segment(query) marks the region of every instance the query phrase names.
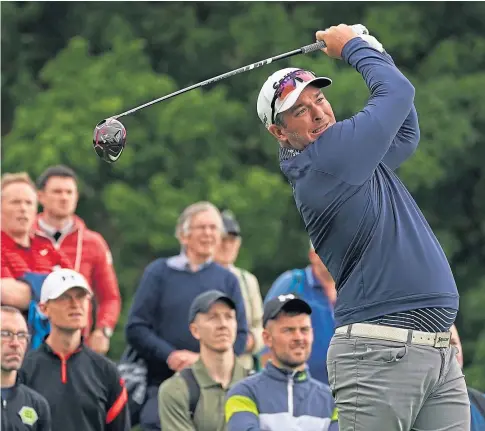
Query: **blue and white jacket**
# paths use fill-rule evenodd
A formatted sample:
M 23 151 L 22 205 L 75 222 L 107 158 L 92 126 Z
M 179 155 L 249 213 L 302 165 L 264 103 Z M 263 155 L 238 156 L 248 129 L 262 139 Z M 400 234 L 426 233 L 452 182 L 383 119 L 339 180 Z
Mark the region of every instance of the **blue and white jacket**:
M 331 391 L 328 386 L 312 378 L 308 370 L 302 371 L 290 371 L 277 368 L 269 361 L 262 371 L 239 382 L 230 389 L 225 406 L 225 413 L 228 431 L 298 431 L 338 431 L 338 417 Z

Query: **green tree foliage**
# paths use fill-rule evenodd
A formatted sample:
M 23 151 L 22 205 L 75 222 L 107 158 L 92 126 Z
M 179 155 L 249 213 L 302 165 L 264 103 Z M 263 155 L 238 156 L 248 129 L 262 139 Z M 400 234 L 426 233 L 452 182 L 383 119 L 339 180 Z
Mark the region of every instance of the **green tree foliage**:
M 112 248 L 124 301 L 123 315 L 113 341 L 112 357 L 117 358 L 124 347 L 123 325 L 140 275 L 151 259 L 179 252 L 173 228 L 181 209 L 196 200 L 207 200 L 234 210 L 243 228 L 243 247 L 238 263 L 258 274 L 264 294 L 280 271 L 306 264 L 306 234 L 292 200 L 291 190 L 278 169 L 277 146 L 257 118 L 255 109 L 258 90 L 269 74 L 282 67 L 300 66 L 335 79 L 327 94 L 339 119 L 348 117 L 364 105 L 368 92 L 358 72 L 319 53 L 284 60 L 191 92 L 123 119 L 128 131 L 128 147 L 119 162 L 110 166 L 97 159 L 91 145 L 93 126 L 103 118 L 210 77 L 312 42 L 315 31 L 342 22 L 364 24 L 378 37 L 417 89 L 416 101 L 423 136 L 416 154 L 400 169 L 400 175 L 416 199 L 442 243 L 456 277 L 461 296 L 461 311 L 457 322 L 464 346 L 468 383 L 485 390 L 485 319 L 482 307 L 485 302 L 485 169 L 485 104 L 482 90 L 485 86 L 485 5 L 479 2 L 441 3 L 388 3 L 295 2 L 291 3 L 199 2 L 71 2 L 3 2 L 2 7 L 2 171 L 28 170 L 34 178 L 50 164 L 67 163 L 80 174 L 81 198 L 78 211 L 90 227 L 103 233 Z

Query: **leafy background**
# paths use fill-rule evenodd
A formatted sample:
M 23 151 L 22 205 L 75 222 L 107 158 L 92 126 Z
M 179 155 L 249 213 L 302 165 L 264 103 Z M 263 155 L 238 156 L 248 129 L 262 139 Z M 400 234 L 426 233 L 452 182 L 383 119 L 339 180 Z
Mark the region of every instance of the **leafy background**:
M 112 343 L 111 357 L 117 359 L 124 348 L 124 321 L 141 273 L 150 260 L 178 252 L 178 244 L 173 234 L 177 214 L 187 205 L 203 198 L 235 211 L 243 228 L 243 247 L 238 263 L 257 274 L 264 294 L 281 271 L 306 265 L 307 237 L 292 200 L 291 191 L 278 169 L 276 144 L 262 128 L 255 111 L 257 92 L 268 75 L 281 67 L 300 66 L 334 78 L 334 85 L 326 92 L 339 119 L 351 115 L 364 105 L 368 93 L 358 72 L 319 53 L 284 60 L 191 92 L 125 118 L 129 145 L 119 162 L 110 166 L 97 159 L 91 145 L 93 125 L 105 117 L 230 70 L 313 42 L 315 31 L 340 23 L 363 23 L 378 37 L 417 89 L 416 101 L 422 133 L 420 148 L 399 172 L 435 230 L 451 263 L 462 299 L 457 325 L 463 342 L 467 383 L 485 391 L 485 169 L 485 97 L 485 2 L 376 3 L 372 2 L 299 2 L 1 2 L 2 68 L 2 168 L 4 172 L 27 170 L 34 178 L 51 164 L 68 163 L 80 176 L 81 197 L 78 212 L 92 228 L 104 234 L 112 249 L 123 298 L 123 313 Z

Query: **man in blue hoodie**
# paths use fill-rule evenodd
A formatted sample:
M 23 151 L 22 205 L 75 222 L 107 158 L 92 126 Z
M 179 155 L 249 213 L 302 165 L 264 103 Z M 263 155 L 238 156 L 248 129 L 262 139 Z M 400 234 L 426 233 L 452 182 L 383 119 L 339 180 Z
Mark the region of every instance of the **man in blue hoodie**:
M 323 50 L 329 57 L 343 59 L 361 74 L 371 94 L 366 107 L 351 118 L 337 122 L 332 110 L 321 89 L 331 84 L 331 80 L 300 69 L 284 69 L 270 76 L 260 91 L 257 107 L 259 117 L 280 145 L 279 153 L 281 170 L 291 184 L 296 205 L 317 253 L 335 280 L 338 294 L 335 308 L 336 332 L 330 344 L 327 359 L 329 381 L 339 412 L 339 430 L 382 430 L 468 430 L 470 426 L 470 410 L 464 377 L 456 358 L 456 349 L 450 345 L 450 328 L 457 314 L 459 298 L 453 275 L 443 250 L 413 198 L 393 171 L 416 150 L 419 139 L 419 127 L 414 101 L 415 89 L 376 40 L 368 34 L 359 35 L 350 27 L 342 24 L 316 33 L 316 39 L 325 41 L 327 47 Z

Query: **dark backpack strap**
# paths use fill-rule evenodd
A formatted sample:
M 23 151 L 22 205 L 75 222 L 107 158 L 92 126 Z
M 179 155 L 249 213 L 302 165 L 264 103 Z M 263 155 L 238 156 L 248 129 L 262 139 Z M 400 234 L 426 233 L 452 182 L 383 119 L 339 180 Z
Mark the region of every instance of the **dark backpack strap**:
M 200 387 L 197 381 L 191 368 L 185 368 L 179 373 L 185 381 L 187 385 L 189 393 L 189 411 L 190 417 L 192 421 L 194 420 L 195 410 L 197 406 L 200 396 Z
M 470 387 L 467 387 L 468 392 L 469 396 L 470 399 L 480 412 L 484 419 L 485 417 L 485 396 L 477 390 Z

